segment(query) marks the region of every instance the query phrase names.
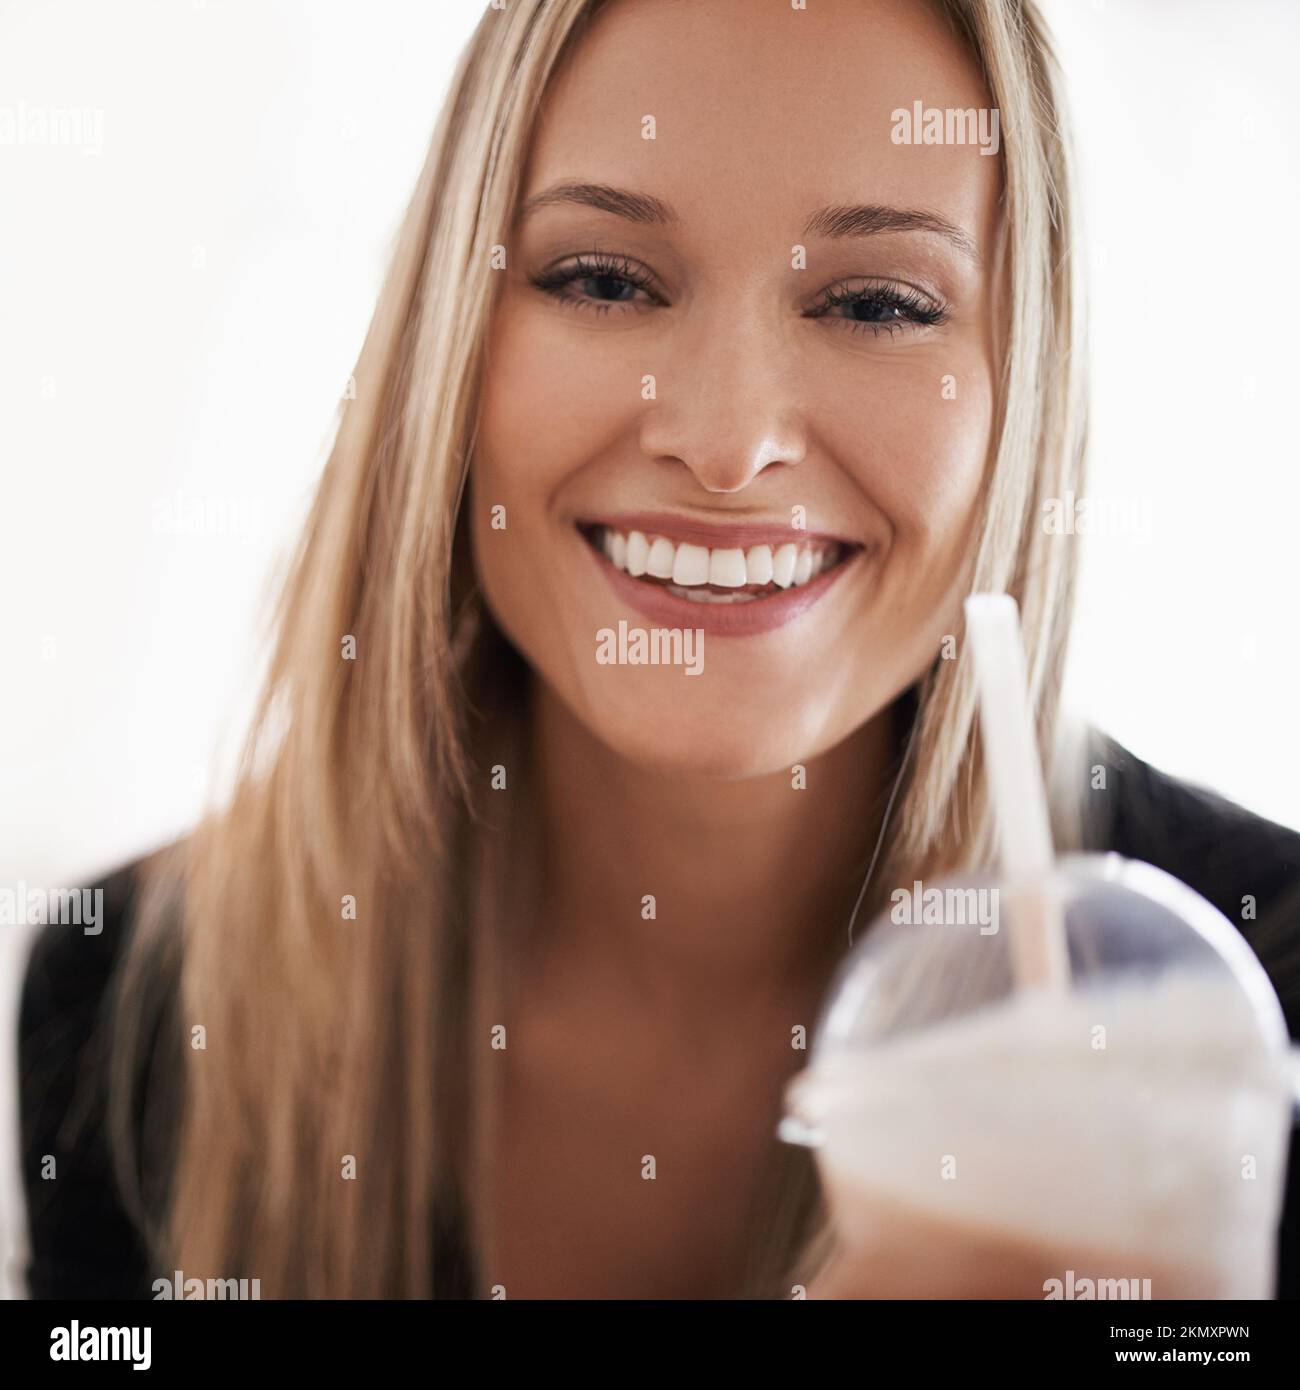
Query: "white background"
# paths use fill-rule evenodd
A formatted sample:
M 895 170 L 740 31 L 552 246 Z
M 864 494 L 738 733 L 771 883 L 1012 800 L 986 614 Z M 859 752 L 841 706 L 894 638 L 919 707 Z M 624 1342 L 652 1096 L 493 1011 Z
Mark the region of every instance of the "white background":
M 0 883 L 75 884 L 183 830 L 203 804 L 215 748 L 230 754 L 250 708 L 270 575 L 301 520 L 378 288 L 382 267 L 458 51 L 483 7 L 468 0 L 374 4 L 280 0 L 90 0 L 8 4 L 0 14 L 0 111 L 49 106 L 102 112 L 102 145 L 0 146 L 0 586 L 6 659 L 0 693 Z M 1287 3 L 1058 0 L 1050 5 L 1078 116 L 1093 289 L 1093 496 L 1127 506 L 1148 531 L 1090 538 L 1069 685 L 1070 703 L 1150 761 L 1300 826 L 1300 766 L 1293 729 L 1300 668 L 1296 598 L 1300 466 L 1295 439 L 1297 156 L 1294 61 L 1300 49 L 1300 7 Z M 12 1004 L 25 945 L 22 932 L 0 928 L 0 1108 L 12 1124 Z M 190 500 L 224 507 L 235 524 L 198 536 L 160 533 L 159 518 Z M 17 1183 L 7 1142 L 0 1177 L 12 1237 Z

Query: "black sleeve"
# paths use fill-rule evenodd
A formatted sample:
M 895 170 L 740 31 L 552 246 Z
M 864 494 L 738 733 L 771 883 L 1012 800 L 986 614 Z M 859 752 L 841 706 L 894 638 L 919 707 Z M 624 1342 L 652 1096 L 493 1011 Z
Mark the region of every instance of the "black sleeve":
M 32 1298 L 150 1298 L 152 1294 L 145 1248 L 120 1194 L 110 1156 L 108 1125 L 108 1035 L 114 974 L 129 933 L 136 892 L 134 874 L 127 869 L 95 885 L 103 890 L 102 931 L 90 936 L 77 925 L 48 924 L 39 929 L 26 971 L 19 1013 L 19 1096 L 22 1169 L 29 1224 L 31 1260 L 27 1273 Z
M 1107 769 L 1107 786 L 1100 812 L 1090 817 L 1088 849 L 1112 849 L 1126 857 L 1151 863 L 1183 881 L 1216 906 L 1251 946 L 1278 994 L 1291 1038 L 1300 1041 L 1300 834 L 1254 814 L 1207 789 L 1175 779 L 1145 763 L 1116 742 L 1099 735 L 1094 745 L 1095 760 Z M 1300 1130 L 1293 1122 L 1279 1236 L 1277 1297 L 1300 1300 Z
M 1133 859 L 1152 863 L 1185 882 L 1213 904 L 1245 937 L 1268 972 L 1280 999 L 1291 1036 L 1300 1039 L 1300 833 L 1252 813 L 1211 791 L 1165 775 L 1111 740 L 1101 740 L 1099 758 L 1108 774 L 1104 828 L 1105 846 Z

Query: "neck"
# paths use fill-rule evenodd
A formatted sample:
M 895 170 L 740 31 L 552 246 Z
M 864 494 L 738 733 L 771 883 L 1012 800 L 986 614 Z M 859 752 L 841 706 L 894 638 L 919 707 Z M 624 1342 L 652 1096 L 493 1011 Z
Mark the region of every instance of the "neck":
M 731 999 L 773 1000 L 805 988 L 818 993 L 847 939 L 848 920 L 878 833 L 899 737 L 894 707 L 888 708 L 834 748 L 806 765 L 806 788 L 796 790 L 792 770 L 734 781 L 635 768 L 597 740 L 540 682 L 535 690 L 532 733 L 543 877 L 539 948 L 547 962 L 580 968 L 584 979 L 607 979 L 631 1002 L 714 1010 Z

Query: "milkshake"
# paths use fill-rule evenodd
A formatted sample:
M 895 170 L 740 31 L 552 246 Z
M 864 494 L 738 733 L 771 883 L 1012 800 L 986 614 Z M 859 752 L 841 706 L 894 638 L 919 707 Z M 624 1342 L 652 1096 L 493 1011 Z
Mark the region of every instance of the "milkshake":
M 1296 1063 L 1278 1000 L 1261 965 L 1232 924 L 1191 888 L 1152 866 L 1110 855 L 1054 856 L 1015 605 L 1008 595 L 973 595 L 966 605 L 988 779 L 999 842 L 1001 870 L 900 889 L 841 966 L 816 1029 L 809 1067 L 788 1086 L 781 1138 L 813 1147 L 840 1249 L 822 1284 L 846 1297 L 1270 1297 L 1295 1090 Z
M 882 1294 L 892 1297 L 1048 1297 L 1054 1284 L 1124 1286 L 1147 1298 L 1261 1298 L 1270 1296 L 1292 1102 L 1284 1050 L 1262 1047 L 1254 1009 L 1232 978 L 1196 969 L 1159 979 L 1077 989 L 1064 998 L 1019 994 L 963 1016 L 848 1051 L 832 1044 L 788 1090 L 788 1110 L 817 1140 L 817 1160 L 836 1228 L 870 1293 L 869 1269 L 878 1264 Z

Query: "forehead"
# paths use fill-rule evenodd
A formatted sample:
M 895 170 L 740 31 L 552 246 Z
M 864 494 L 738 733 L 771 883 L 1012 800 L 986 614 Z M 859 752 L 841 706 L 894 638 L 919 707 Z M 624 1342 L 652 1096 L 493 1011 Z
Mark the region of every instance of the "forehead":
M 804 11 L 779 0 L 612 0 L 598 15 L 548 92 L 532 150 L 526 194 L 569 177 L 625 185 L 657 195 L 672 204 L 685 222 L 732 223 L 738 238 L 753 220 L 776 221 L 796 239 L 810 210 L 832 204 L 876 203 L 928 208 L 965 228 L 981 246 L 991 234 L 1001 160 L 982 155 L 977 144 L 896 144 L 894 111 L 924 108 L 983 109 L 992 104 L 978 68 L 943 16 L 925 0 L 812 0 Z M 643 139 L 645 117 L 654 117 L 654 140 Z

